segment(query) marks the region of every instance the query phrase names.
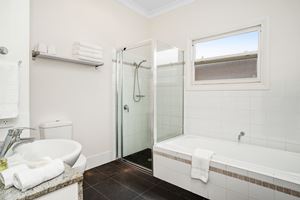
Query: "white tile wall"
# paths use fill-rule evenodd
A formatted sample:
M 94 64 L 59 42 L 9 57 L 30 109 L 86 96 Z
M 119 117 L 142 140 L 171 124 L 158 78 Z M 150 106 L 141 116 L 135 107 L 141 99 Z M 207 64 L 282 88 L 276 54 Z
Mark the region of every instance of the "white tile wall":
M 248 196 L 245 196 L 237 192 L 232 191 L 230 190 L 226 190 L 226 200 L 248 200 Z
M 242 142 L 279 149 L 297 152 L 300 152 L 300 90 L 299 84 L 291 85 L 291 82 L 297 80 L 287 80 L 289 81 L 279 83 L 272 81 L 271 89 L 267 91 L 185 91 L 185 133 L 190 134 L 206 136 L 236 141 L 240 131 L 244 131 L 247 135 L 242 138 Z M 293 90 L 287 87 L 293 87 Z M 300 73 L 299 69 L 297 73 Z
M 225 199 L 226 197 L 226 189 L 223 187 L 218 186 L 213 184 L 211 184 L 208 189 L 208 195 L 210 199 L 211 200 L 218 200 Z
M 226 176 L 226 188 L 227 188 L 231 190 L 230 194 L 237 196 L 244 196 L 248 197 L 249 195 L 249 183 L 232 177 Z M 248 176 L 248 172 L 247 171 L 236 168 L 229 166 L 227 166 L 227 170 L 233 172 L 243 175 Z M 231 199 L 230 197 L 229 199 Z
M 289 195 L 279 192 L 276 191 L 275 193 L 275 197 L 274 200 L 299 200 L 299 198 Z

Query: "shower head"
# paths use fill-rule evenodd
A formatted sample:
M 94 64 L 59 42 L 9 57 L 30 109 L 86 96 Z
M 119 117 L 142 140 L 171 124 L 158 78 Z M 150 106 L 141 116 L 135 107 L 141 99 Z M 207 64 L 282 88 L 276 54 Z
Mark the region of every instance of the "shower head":
M 138 65 L 137 63 L 137 68 L 139 68 L 140 67 L 142 63 L 147 62 L 146 60 L 142 60 Z

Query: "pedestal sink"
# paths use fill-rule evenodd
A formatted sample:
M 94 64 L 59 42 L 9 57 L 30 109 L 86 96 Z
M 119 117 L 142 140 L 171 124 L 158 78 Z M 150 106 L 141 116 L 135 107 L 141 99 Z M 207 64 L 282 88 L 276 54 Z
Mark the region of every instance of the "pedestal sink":
M 45 157 L 51 157 L 49 158 L 54 159 L 58 158 L 61 159 L 67 164 L 72 167 L 75 163 L 79 157 L 81 153 L 81 148 L 82 150 L 81 144 L 77 142 L 72 140 L 58 139 L 47 139 L 43 140 L 37 140 L 31 143 L 17 145 L 17 146 L 13 148 L 13 152 L 16 153 L 20 154 L 24 159 L 30 162 L 30 161 L 34 161 Z

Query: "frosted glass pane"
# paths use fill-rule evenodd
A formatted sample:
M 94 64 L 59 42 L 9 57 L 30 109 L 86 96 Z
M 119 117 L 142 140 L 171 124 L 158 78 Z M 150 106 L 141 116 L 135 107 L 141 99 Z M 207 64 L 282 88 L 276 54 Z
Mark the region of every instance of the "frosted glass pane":
M 231 79 L 253 78 L 257 78 L 257 58 L 250 58 L 252 59 L 247 59 L 234 61 L 230 61 L 217 63 L 203 64 L 195 67 L 195 80 L 198 81 L 210 80 Z

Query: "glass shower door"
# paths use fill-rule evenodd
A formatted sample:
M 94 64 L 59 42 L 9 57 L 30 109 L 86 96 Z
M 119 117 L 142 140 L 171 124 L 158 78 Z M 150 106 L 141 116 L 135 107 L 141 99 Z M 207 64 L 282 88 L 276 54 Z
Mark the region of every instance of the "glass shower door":
M 117 60 L 117 133 L 117 140 L 118 157 L 120 157 L 125 161 L 129 162 L 147 169 L 152 169 L 152 150 L 153 144 L 171 138 L 178 136 L 183 134 L 183 108 L 184 100 L 183 95 L 184 81 L 183 77 L 184 73 L 183 51 L 160 42 L 155 42 L 151 40 L 130 48 L 125 48 L 118 53 Z
M 153 144 L 152 133 L 150 125 L 151 105 L 152 96 L 151 92 L 152 68 L 151 42 L 135 48 L 123 50 L 122 63 L 122 136 L 122 158 L 130 162 L 145 168 L 152 169 L 152 146 Z

